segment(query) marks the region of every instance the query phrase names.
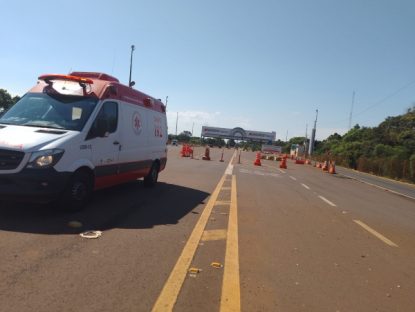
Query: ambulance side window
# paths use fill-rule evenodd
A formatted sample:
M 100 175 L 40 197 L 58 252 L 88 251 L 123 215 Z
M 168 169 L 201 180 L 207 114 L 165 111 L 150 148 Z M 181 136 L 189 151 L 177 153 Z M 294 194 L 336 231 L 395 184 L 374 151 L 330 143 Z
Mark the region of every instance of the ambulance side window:
M 108 134 L 116 132 L 118 124 L 118 103 L 114 102 L 105 102 L 98 113 L 94 122 L 88 134 L 86 139 L 91 139 L 97 137 L 108 136 Z M 106 136 L 101 134 L 102 128 L 106 129 Z

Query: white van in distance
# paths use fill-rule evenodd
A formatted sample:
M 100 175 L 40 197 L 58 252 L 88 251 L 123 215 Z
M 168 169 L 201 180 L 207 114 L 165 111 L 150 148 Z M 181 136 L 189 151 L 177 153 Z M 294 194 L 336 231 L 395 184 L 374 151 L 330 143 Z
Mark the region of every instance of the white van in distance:
M 47 202 L 59 199 L 69 208 L 75 210 L 83 208 L 87 202 L 93 190 L 100 189 L 144 177 L 144 185 L 153 186 L 157 181 L 159 172 L 165 168 L 167 159 L 167 132 L 166 109 L 161 101 L 119 83 L 118 79 L 103 73 L 74 72 L 68 75 L 51 74 L 40 76 L 37 84 L 0 118 L 0 199 L 25 200 L 36 202 Z

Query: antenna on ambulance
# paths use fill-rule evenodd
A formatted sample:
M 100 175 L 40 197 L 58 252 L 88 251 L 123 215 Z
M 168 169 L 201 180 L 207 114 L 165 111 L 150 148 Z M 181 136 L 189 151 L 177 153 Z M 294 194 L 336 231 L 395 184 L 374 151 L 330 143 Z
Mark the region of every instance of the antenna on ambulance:
M 131 81 L 132 71 L 133 53 L 135 49 L 135 46 L 133 45 L 131 45 L 131 49 L 130 64 L 129 81 L 128 87 L 132 87 L 136 84 L 135 83 L 134 81 Z

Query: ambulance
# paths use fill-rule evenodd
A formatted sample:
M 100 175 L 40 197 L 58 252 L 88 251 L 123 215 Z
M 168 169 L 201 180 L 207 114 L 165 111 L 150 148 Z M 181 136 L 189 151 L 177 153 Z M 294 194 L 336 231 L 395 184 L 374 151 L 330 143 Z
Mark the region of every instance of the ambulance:
M 155 186 L 159 172 L 165 168 L 167 159 L 167 131 L 166 108 L 161 101 L 120 83 L 118 79 L 104 73 L 84 72 L 73 72 L 68 75 L 54 74 L 41 75 L 36 85 L 13 106 L 0 117 L 0 200 L 26 200 L 34 202 L 49 202 L 57 200 L 70 210 L 78 210 L 85 207 L 93 191 L 142 178 L 145 186 Z

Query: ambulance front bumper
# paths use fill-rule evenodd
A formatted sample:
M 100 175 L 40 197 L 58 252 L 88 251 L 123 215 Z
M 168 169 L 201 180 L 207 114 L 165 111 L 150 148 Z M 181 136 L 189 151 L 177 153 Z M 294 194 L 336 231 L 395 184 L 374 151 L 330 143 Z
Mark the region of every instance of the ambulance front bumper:
M 46 169 L 23 169 L 20 173 L 6 174 L 0 174 L 0 200 L 5 200 L 29 202 L 42 203 L 46 203 L 58 198 L 62 193 L 71 175 L 69 172 L 58 172 L 52 168 Z

